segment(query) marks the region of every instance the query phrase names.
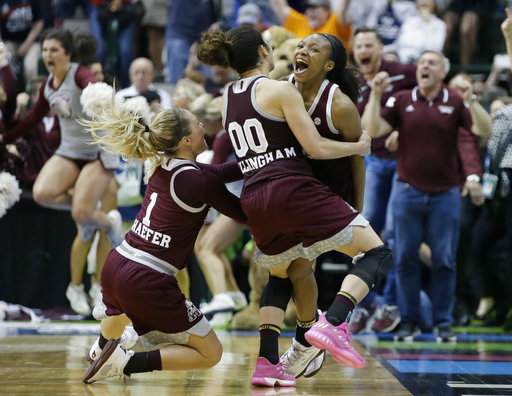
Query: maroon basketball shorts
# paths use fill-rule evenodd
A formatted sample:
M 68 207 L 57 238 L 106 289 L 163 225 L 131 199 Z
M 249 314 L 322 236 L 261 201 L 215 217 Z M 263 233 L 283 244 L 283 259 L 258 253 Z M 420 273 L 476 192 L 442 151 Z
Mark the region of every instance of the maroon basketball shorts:
M 258 249 L 255 256 L 256 262 L 269 268 L 274 266 L 288 263 L 297 258 L 301 257 L 313 260 L 321 254 L 352 242 L 352 226 L 368 226 L 368 222 L 336 194 L 332 193 L 329 188 L 313 177 L 301 176 L 291 176 L 273 180 L 248 187 L 243 193 L 241 199 L 242 207 L 248 218 L 248 223 Z
M 187 343 L 189 334 L 204 337 L 210 332 L 211 328 L 208 322 L 191 301 L 187 300 L 180 290 L 175 277 L 152 269 L 141 263 L 128 259 L 115 250 L 111 250 L 102 272 L 102 296 L 105 316 L 113 316 L 125 313 L 131 319 L 134 328 L 139 335 L 151 339 L 160 338 L 162 342 Z M 101 309 L 95 308 L 95 316 L 101 318 Z M 166 340 L 162 339 L 162 333 L 172 336 Z

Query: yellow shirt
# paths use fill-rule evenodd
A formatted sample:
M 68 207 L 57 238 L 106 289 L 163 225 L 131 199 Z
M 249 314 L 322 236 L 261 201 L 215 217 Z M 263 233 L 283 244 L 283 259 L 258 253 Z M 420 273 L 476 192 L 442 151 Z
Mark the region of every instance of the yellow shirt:
M 293 33 L 299 38 L 302 38 L 314 33 L 322 33 L 331 34 L 338 37 L 343 43 L 348 51 L 349 47 L 351 34 L 351 26 L 343 24 L 332 11 L 329 17 L 325 24 L 316 29 L 311 28 L 305 15 L 300 13 L 293 9 L 292 8 L 289 14 L 283 23 L 283 27 Z

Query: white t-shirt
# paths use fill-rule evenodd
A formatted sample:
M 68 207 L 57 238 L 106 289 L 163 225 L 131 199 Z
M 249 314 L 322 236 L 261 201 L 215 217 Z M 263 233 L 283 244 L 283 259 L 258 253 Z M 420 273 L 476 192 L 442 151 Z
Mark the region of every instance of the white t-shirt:
M 441 52 L 443 48 L 446 37 L 446 23 L 433 14 L 427 21 L 420 16 L 413 16 L 406 19 L 402 25 L 399 35 L 396 41 L 396 49 L 399 55 L 400 62 L 405 63 L 415 63 L 421 53 L 427 50 L 431 50 Z

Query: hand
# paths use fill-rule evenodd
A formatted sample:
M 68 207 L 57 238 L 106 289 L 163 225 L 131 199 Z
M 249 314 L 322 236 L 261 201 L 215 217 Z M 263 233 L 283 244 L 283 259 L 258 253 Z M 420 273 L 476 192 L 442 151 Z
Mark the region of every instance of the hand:
M 507 7 L 505 9 L 507 17 L 501 24 L 501 28 L 503 35 L 506 39 L 508 38 L 512 38 L 512 9 Z
M 367 132 L 363 130 L 363 132 L 360 137 L 358 142 L 360 145 L 360 149 L 357 153 L 357 155 L 364 156 L 369 155 L 371 151 L 371 143 L 372 139 L 371 138 L 367 133 Z
M 24 109 L 27 107 L 30 100 L 30 95 L 25 92 L 21 92 L 23 93 L 18 94 L 16 98 L 16 104 L 18 109 Z
M 370 83 L 370 85 L 372 89 L 372 93 L 374 93 L 380 96 L 382 95 L 385 90 L 389 85 L 390 84 L 389 75 L 387 72 L 378 72 Z
M 462 196 L 466 196 L 469 194 L 471 198 L 473 204 L 479 206 L 483 204 L 485 200 L 485 197 L 483 193 L 482 186 L 479 182 L 473 181 L 466 181 L 462 192 Z
M 473 96 L 473 86 L 470 82 L 465 79 L 460 79 L 457 83 L 455 88 L 457 89 L 462 96 L 465 102 L 470 102 Z
M 390 152 L 395 152 L 398 150 L 399 146 L 398 140 L 399 134 L 399 132 L 395 130 L 386 138 L 385 143 L 385 148 Z

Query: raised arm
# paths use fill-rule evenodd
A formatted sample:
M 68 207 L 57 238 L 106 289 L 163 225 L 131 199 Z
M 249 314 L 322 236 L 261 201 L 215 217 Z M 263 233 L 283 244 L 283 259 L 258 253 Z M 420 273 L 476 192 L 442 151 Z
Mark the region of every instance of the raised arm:
M 45 80 L 41 85 L 37 101 L 25 118 L 13 128 L 6 132 L 3 136 L 3 140 L 0 140 L 0 143 L 6 143 L 6 144 L 14 142 L 17 138 L 31 131 L 33 126 L 43 119 L 43 117 L 50 111 L 49 105 L 47 101 L 44 96 Z
M 508 56 L 509 56 L 510 63 L 512 66 L 512 9 L 507 7 L 505 9 L 507 17 L 503 22 L 501 26 L 502 33 L 505 39 L 507 51 Z
M 385 72 L 379 72 L 372 81 L 372 88 L 369 99 L 364 111 L 362 119 L 362 126 L 368 133 L 370 137 L 375 138 L 383 136 L 391 132 L 393 128 L 381 117 L 381 103 L 382 95 L 385 89 L 389 84 L 389 75 Z
M 365 139 L 353 143 L 339 142 L 321 137 L 306 109 L 302 97 L 295 87 L 287 82 L 279 82 L 280 86 L 276 93 L 276 100 L 278 100 L 284 116 L 290 128 L 307 154 L 312 158 L 317 159 L 332 159 L 356 155 L 366 155 L 369 151 L 370 142 Z
M 281 23 L 287 18 L 291 10 L 290 11 L 290 7 L 288 4 L 287 0 L 270 0 L 270 4 L 275 14 Z
M 360 117 L 357 108 L 351 100 L 339 90 L 337 90 L 334 97 L 332 111 L 332 116 L 334 125 L 338 131 L 341 131 L 345 139 L 349 142 L 355 142 L 361 139 L 363 132 Z M 360 156 L 352 156 L 351 159 L 355 197 L 354 195 L 356 209 L 360 211 L 363 209 L 364 195 L 365 173 L 364 157 Z
M 337 17 L 339 21 L 345 24 L 351 23 L 348 21 L 347 14 L 348 8 L 350 4 L 350 0 L 331 0 L 331 7 L 332 11 Z

